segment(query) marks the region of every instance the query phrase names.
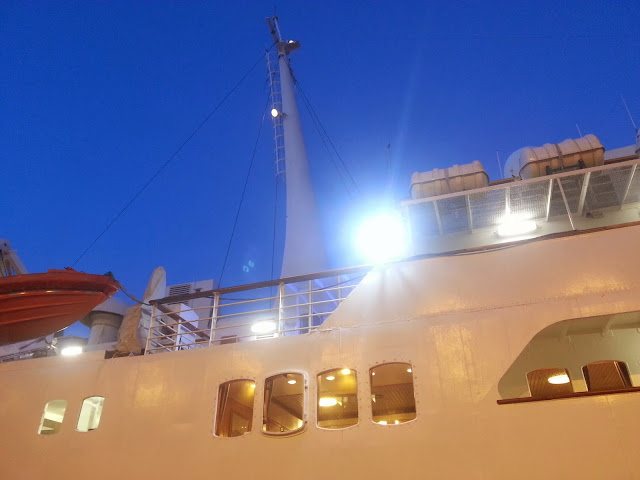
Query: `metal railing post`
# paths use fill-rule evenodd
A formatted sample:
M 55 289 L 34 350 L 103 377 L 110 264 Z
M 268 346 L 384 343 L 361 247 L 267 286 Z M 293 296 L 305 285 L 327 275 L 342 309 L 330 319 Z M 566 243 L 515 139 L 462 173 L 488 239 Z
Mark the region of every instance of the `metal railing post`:
M 210 334 L 209 346 L 211 346 L 213 341 L 217 325 L 218 312 L 219 302 L 219 293 L 216 292 L 214 295 L 214 302 L 212 310 L 212 314 Z
M 627 182 L 626 185 L 624 193 L 620 203 L 620 209 L 622 209 L 623 208 L 631 186 L 635 172 L 636 172 L 637 164 L 634 164 L 631 169 L 629 177 Z
M 284 292 L 285 286 L 284 282 L 280 282 L 278 288 L 278 298 L 279 302 L 278 315 L 278 336 L 280 336 L 280 333 L 283 329 L 282 323 L 284 318 Z
M 306 332 L 309 333 L 311 329 L 312 325 L 312 291 L 313 285 L 311 280 L 309 280 L 308 283 L 308 310 L 307 325 Z
M 153 327 L 154 320 L 157 310 L 157 306 L 153 304 L 153 308 L 151 314 L 148 332 L 147 339 L 145 347 L 145 355 L 149 354 L 149 350 L 150 346 L 151 338 Z
M 572 230 L 576 230 L 571 212 L 565 193 L 559 178 L 556 178 L 563 199 L 568 216 L 571 226 Z

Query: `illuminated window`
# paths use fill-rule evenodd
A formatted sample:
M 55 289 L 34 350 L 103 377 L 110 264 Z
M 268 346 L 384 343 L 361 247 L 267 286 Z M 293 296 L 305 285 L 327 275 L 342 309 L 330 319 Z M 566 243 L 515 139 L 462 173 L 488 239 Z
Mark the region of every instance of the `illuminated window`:
M 234 437 L 243 435 L 251 431 L 255 390 L 255 381 L 243 379 L 241 380 L 234 380 L 221 384 L 219 388 L 216 414 L 215 435 L 219 437 Z
M 632 387 L 631 381 L 627 365 L 623 362 L 619 361 L 599 361 L 588 364 L 582 368 L 588 391 L 600 391 L 626 389 Z
M 98 428 L 104 403 L 104 397 L 94 396 L 85 399 L 83 402 L 77 425 L 77 431 L 82 432 L 87 432 Z
M 286 373 L 269 377 L 265 382 L 263 412 L 263 431 L 272 434 L 290 434 L 301 430 L 304 426 L 304 410 L 306 385 L 304 375 L 297 373 Z
M 42 435 L 47 435 L 59 433 L 61 429 L 67 405 L 67 400 L 54 400 L 47 403 L 45 406 L 38 433 Z
M 413 372 L 411 364 L 405 363 L 390 363 L 370 368 L 371 394 L 373 421 L 378 424 L 387 425 L 400 424 L 415 419 L 416 415 L 413 380 Z
M 348 427 L 358 423 L 357 382 L 356 372 L 353 369 L 344 368 L 326 371 L 317 376 L 318 395 L 317 422 L 318 426 L 322 428 L 327 428 L 336 429 Z

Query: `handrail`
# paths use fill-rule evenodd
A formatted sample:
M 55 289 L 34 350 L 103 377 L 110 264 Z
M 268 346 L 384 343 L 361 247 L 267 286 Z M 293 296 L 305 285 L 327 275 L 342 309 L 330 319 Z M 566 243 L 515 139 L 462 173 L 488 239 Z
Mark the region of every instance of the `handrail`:
M 355 273 L 364 272 L 368 272 L 374 268 L 374 265 L 361 265 L 359 266 L 349 267 L 302 275 L 253 283 L 215 289 L 180 295 L 169 296 L 159 299 L 149 300 L 150 305 L 172 303 L 178 303 L 198 298 L 208 297 L 212 297 L 216 294 L 223 295 L 229 293 L 234 293 L 242 291 L 253 290 L 280 285 L 281 283 L 288 284 L 329 277 L 335 277 Z
M 349 295 L 371 267 L 363 266 L 289 278 L 277 281 L 262 282 L 230 288 L 169 297 L 154 301 L 148 331 L 145 354 L 205 347 L 219 344 L 258 340 L 273 337 L 304 334 L 317 329 Z M 223 295 L 231 291 L 251 292 L 254 297 L 225 303 Z M 193 298 L 210 300 L 210 305 L 193 307 L 188 302 Z M 266 322 L 273 322 L 273 328 L 269 327 L 264 332 L 253 327 Z M 268 286 L 277 286 L 277 296 L 269 292 Z M 218 336 L 224 332 L 228 334 L 227 338 Z

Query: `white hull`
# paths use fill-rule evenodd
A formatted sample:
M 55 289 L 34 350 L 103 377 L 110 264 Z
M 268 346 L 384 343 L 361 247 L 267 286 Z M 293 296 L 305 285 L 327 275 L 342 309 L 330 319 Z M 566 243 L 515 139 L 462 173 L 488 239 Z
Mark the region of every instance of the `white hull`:
M 640 257 L 637 253 L 639 224 L 614 229 L 538 241 L 492 252 L 417 260 L 393 265 L 370 273 L 317 331 L 308 334 L 155 355 L 104 360 L 98 352 L 71 358 L 58 357 L 0 364 L 0 460 L 3 478 L 94 479 L 133 478 L 249 478 L 272 479 L 328 478 L 407 479 L 413 478 L 516 479 L 639 479 L 640 465 L 635 438 L 640 427 L 639 396 L 636 392 L 498 406 L 500 380 L 534 335 L 546 327 L 562 320 L 640 310 Z M 384 426 L 372 423 L 368 373 L 373 365 L 395 361 L 413 364 L 417 418 L 404 424 Z M 301 434 L 280 438 L 262 434 L 262 391 L 265 377 L 287 371 L 307 373 L 306 427 Z M 359 424 L 341 431 L 316 428 L 316 374 L 329 368 L 354 368 L 358 374 Z M 236 438 L 216 438 L 212 434 L 219 383 L 242 377 L 257 381 L 252 432 Z M 95 395 L 106 397 L 99 429 L 86 433 L 74 431 L 83 399 Z M 37 435 L 44 404 L 57 398 L 69 401 L 61 432 L 56 435 Z M 640 385 L 640 348 L 628 364 L 634 385 Z

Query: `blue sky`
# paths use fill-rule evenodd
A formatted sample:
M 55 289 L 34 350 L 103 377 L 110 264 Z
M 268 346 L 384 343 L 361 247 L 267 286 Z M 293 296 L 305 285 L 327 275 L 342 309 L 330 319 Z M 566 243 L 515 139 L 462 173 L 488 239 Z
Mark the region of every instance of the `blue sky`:
M 295 74 L 357 183 L 359 194 L 349 193 L 331 163 L 305 108 L 301 106 L 310 162 L 332 267 L 362 263 L 351 247 L 352 228 L 365 213 L 407 197 L 411 173 L 480 160 L 493 179 L 499 179 L 495 150 L 504 159 L 517 148 L 577 137 L 576 122 L 584 133 L 596 133 L 607 149 L 633 144 L 635 135 L 619 97 L 622 93 L 640 123 L 640 2 L 415 2 L 411 1 L 309 2 L 279 1 L 276 6 L 284 36 L 302 42 L 292 60 Z M 32 273 L 71 265 L 74 261 L 272 43 L 264 18 L 273 14 L 274 2 L 1 2 L 0 7 L 0 164 L 0 237 L 9 238 Z M 232 96 L 75 267 L 94 274 L 111 271 L 134 293 L 141 294 L 154 267 L 164 265 L 170 284 L 219 277 L 267 95 L 265 66 L 261 62 Z M 265 119 L 222 286 L 270 279 L 274 196 L 272 129 Z M 392 168 L 388 167 L 386 146 L 391 143 Z M 247 273 L 242 268 L 251 260 L 255 266 Z

